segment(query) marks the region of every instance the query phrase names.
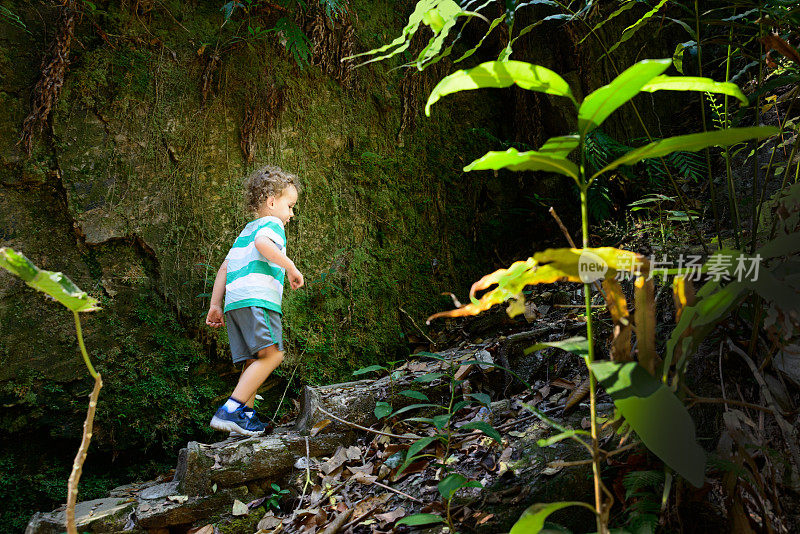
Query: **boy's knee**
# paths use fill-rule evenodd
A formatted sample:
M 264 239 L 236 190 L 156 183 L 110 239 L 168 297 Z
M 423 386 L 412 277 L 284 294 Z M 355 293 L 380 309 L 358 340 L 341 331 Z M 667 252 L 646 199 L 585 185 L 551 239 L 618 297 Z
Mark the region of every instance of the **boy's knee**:
M 257 354 L 258 358 L 260 359 L 269 358 L 267 359 L 277 360 L 278 365 L 283 361 L 284 357 L 284 353 L 278 349 L 276 345 L 271 345 L 273 346 L 266 347 L 260 350 Z

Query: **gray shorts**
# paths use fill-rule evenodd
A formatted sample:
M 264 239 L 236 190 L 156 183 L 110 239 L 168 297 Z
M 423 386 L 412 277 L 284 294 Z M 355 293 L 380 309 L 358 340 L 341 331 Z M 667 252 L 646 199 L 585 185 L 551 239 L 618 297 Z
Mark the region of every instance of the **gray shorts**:
M 232 355 L 233 363 L 240 363 L 248 359 L 257 358 L 257 354 L 260 350 L 275 344 L 278 350 L 283 351 L 281 314 L 261 307 L 254 306 L 235 309 L 225 312 L 225 323 L 227 327 L 230 347 Z

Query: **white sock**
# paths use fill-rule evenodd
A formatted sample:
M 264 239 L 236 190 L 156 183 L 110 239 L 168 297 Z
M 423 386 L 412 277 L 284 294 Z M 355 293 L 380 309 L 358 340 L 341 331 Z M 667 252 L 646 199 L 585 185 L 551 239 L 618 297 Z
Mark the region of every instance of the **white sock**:
M 223 406 L 228 413 L 233 413 L 237 409 L 245 405 L 233 398 L 229 398 Z

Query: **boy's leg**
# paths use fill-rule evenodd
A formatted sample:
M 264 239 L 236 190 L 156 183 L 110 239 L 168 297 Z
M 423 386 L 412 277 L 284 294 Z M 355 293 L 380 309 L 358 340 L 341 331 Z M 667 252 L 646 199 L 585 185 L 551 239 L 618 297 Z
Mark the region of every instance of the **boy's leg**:
M 231 395 L 232 398 L 245 402 L 252 407 L 252 402 L 258 389 L 283 360 L 283 352 L 278 349 L 277 345 L 272 345 L 260 350 L 257 354 L 258 358 L 254 360 L 249 360 L 250 363 L 244 368 L 236 387 Z
M 253 408 L 255 403 L 256 392 L 244 403 L 247 407 Z M 242 370 L 242 375 L 250 365 L 256 361 L 255 357 L 254 359 L 249 359 L 245 361 Z

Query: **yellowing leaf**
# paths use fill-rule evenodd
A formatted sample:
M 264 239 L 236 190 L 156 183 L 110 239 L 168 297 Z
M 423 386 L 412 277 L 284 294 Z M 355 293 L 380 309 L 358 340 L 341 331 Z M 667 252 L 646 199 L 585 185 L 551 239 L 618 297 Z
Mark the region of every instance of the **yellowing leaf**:
M 527 260 L 513 263 L 508 269 L 501 269 L 487 275 L 474 283 L 470 291 L 470 303 L 454 310 L 437 313 L 429 317 L 428 321 L 440 317 L 457 317 L 475 315 L 490 308 L 495 305 L 517 297 L 525 286 L 562 281 L 583 283 L 582 270 L 585 266 L 587 255 L 591 255 L 592 261 L 601 263 L 606 277 L 612 277 L 621 271 L 642 275 L 649 273 L 649 263 L 646 258 L 633 252 L 607 247 L 576 249 L 572 248 L 550 249 L 537 253 Z M 496 286 L 477 300 L 476 293 Z

